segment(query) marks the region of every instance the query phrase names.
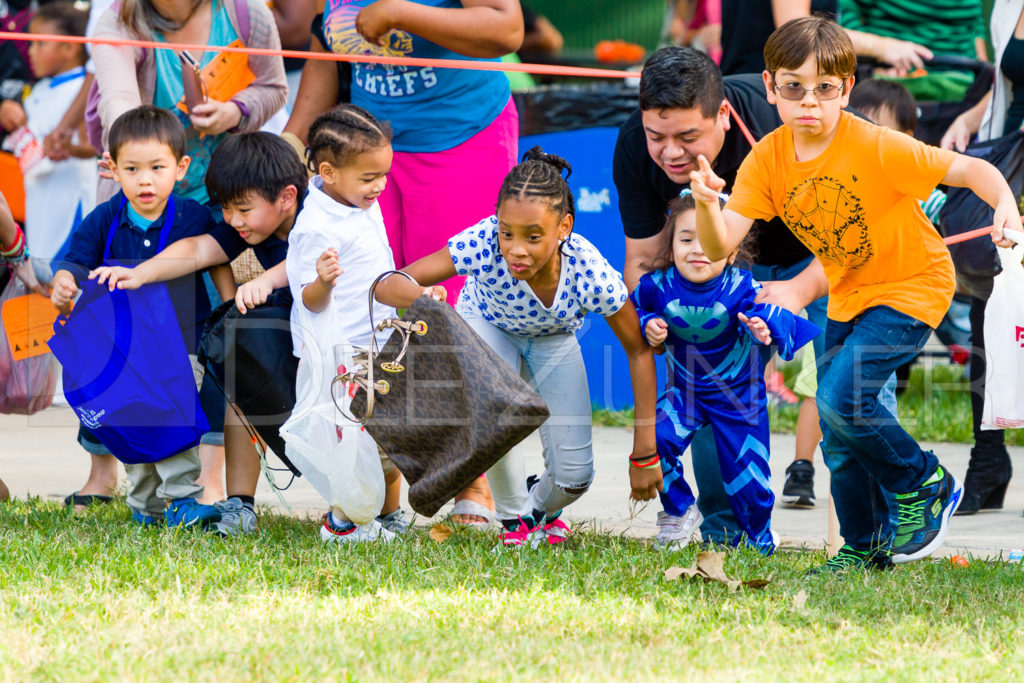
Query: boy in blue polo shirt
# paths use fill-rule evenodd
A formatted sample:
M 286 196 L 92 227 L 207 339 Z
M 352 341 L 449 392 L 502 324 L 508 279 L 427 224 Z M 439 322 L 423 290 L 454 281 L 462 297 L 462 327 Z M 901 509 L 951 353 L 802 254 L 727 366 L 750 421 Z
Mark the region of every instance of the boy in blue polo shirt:
M 111 171 L 123 190 L 90 213 L 72 234 L 68 250 L 53 279 L 52 302 L 65 312 L 79 289 L 79 284 L 107 258 L 124 262 L 138 262 L 156 255 L 161 234 L 169 221 L 167 243 L 208 232 L 214 226 L 210 211 L 199 203 L 171 195 L 176 182 L 183 177 L 191 160 L 184 154 L 185 134 L 180 122 L 167 110 L 145 105 L 121 115 L 110 128 Z M 195 482 L 201 470 L 197 446 L 162 460 L 146 464 L 124 464 L 130 487 L 127 501 L 132 510 L 132 522 L 147 526 L 164 521 L 170 526 L 206 525 L 220 521 L 218 509 L 197 502 L 204 489 Z M 206 290 L 196 273 L 166 283 L 198 383 L 203 373 L 194 355 L 202 325 L 211 310 Z

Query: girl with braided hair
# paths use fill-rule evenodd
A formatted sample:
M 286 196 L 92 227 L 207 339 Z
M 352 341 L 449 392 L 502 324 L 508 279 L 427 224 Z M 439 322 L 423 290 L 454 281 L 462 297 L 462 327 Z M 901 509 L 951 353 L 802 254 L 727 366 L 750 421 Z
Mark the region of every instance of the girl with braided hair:
M 487 474 L 503 529 L 502 545 L 515 548 L 529 542 L 555 545 L 565 541 L 570 529 L 560 518 L 561 510 L 584 494 L 593 480 L 592 422 L 587 379 L 580 348 L 574 334 L 589 311 L 604 316 L 627 352 L 635 397 L 636 427 L 629 471 L 633 498 L 650 501 L 661 490 L 662 482 L 654 430 L 656 379 L 652 350 L 641 337 L 638 318 L 621 277 L 591 243 L 574 232 L 574 199 L 562 171 L 572 172 L 567 162 L 534 146 L 507 175 L 498 194 L 496 214 L 453 236 L 444 248 L 403 268 L 421 287 L 395 275 L 381 282 L 376 291 L 378 301 L 396 307 L 408 306 L 421 295 L 438 295 L 433 286 L 456 275 L 468 276 L 455 309 L 498 355 L 515 368 L 526 367 L 533 385 L 548 405 L 551 417 L 540 427 L 545 465 L 539 477 L 526 478 L 525 461 L 517 448 L 507 453 Z
M 365 304 L 371 284 L 380 273 L 395 268 L 378 200 L 385 186 L 393 155 L 389 129 L 361 107 L 344 103 L 317 117 L 309 130 L 308 163 L 315 176 L 309 180 L 307 198 L 288 237 L 287 280 L 293 296 L 291 323 L 294 354 L 300 358 L 307 341 L 315 348 L 317 340 L 305 338 L 318 328 L 317 316 L 330 315 L 332 334 L 360 348 L 370 348 L 370 331 L 385 318 L 397 316 L 394 310 L 386 307 L 374 308 L 374 320 L 368 320 Z M 382 458 L 389 492 L 380 517 L 360 527 L 348 520 L 340 509 L 332 508 L 324 517 L 320 535 L 323 541 L 343 543 L 391 540 L 409 524 L 402 521 L 398 501 L 399 472 L 388 459 Z M 378 344 L 383 345 L 387 334 L 378 334 Z M 297 394 L 301 395 L 305 388 L 297 386 Z

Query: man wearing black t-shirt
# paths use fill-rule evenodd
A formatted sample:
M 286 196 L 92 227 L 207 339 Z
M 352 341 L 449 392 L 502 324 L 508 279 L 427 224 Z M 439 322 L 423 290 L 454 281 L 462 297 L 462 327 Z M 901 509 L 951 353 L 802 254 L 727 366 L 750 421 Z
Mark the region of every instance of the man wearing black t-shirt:
M 740 165 L 752 147 L 736 124 L 736 116 L 746 124 L 756 139 L 782 125 L 775 108 L 767 101 L 761 75 L 744 75 L 722 78 L 719 69 L 705 54 L 690 48 L 668 47 L 654 52 L 643 68 L 639 93 L 640 108 L 621 126 L 614 155 L 613 173 L 626 240 L 625 282 L 631 291 L 664 246 L 660 236 L 665 225 L 667 203 L 689 184 L 689 173 L 696 168 L 696 156 L 703 154 L 726 183 L 725 192 L 730 192 Z M 764 287 L 758 299 L 798 312 L 810 305 L 809 317 L 824 329 L 825 310 L 822 299 L 827 293 L 827 282 L 821 265 L 778 217 L 770 222 L 755 221 L 755 276 Z M 700 493 L 698 505 L 704 518 L 701 530 L 706 540 L 726 542 L 740 532 L 723 487 L 714 444 L 709 428 L 699 430 L 691 445 L 696 483 Z

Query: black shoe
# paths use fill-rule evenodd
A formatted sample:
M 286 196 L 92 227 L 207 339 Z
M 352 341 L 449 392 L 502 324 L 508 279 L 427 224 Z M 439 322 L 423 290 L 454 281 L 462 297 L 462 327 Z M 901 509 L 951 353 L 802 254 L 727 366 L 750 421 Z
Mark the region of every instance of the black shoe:
M 1006 490 L 1012 475 L 1012 467 L 1010 458 L 1005 448 L 986 449 L 976 447 L 971 450 L 970 462 L 964 480 L 964 498 L 956 514 L 961 515 L 974 514 L 980 510 L 995 510 L 1002 509 Z
M 796 459 L 786 470 L 786 478 L 783 489 L 782 496 L 783 504 L 789 507 L 802 508 L 815 508 L 815 498 L 813 486 L 814 480 L 814 467 L 810 460 Z

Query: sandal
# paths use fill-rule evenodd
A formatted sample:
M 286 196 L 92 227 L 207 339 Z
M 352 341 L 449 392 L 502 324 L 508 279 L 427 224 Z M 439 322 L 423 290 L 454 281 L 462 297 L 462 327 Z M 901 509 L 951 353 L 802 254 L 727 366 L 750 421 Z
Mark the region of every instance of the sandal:
M 455 502 L 450 514 L 454 522 L 463 526 L 483 529 L 491 526 L 494 521 L 494 511 L 483 505 L 468 499 L 463 499 Z
M 108 504 L 113 501 L 113 497 L 108 495 L 94 494 L 81 494 L 77 491 L 63 498 L 64 505 L 68 507 L 81 506 L 89 506 L 103 504 Z

